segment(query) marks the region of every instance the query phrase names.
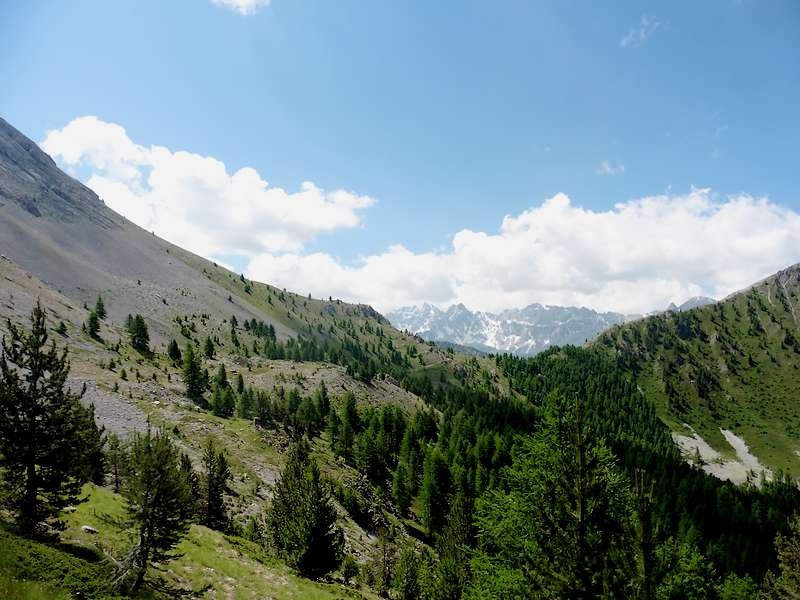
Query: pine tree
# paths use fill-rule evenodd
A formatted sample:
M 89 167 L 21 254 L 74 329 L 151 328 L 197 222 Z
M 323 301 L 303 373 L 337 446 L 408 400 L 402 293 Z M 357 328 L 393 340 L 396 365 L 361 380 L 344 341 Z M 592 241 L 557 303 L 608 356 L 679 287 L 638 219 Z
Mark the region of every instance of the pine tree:
M 131 346 L 138 351 L 144 353 L 149 352 L 149 332 L 145 321 L 141 314 L 136 314 L 131 320 L 128 329 Z
M 438 598 L 460 598 L 468 577 L 468 566 L 464 558 L 468 555 L 472 537 L 471 525 L 472 517 L 472 502 L 464 493 L 458 493 L 455 497 L 449 512 L 446 525 L 436 544 L 438 557 L 436 584 Z
M 343 534 L 336 524 L 336 512 L 331 500 L 330 490 L 322 481 L 317 463 L 310 456 L 310 446 L 305 438 L 301 438 L 290 450 L 286 464 L 276 484 L 272 502 L 267 514 L 266 522 L 274 543 L 280 555 L 305 576 L 320 576 L 338 567 L 341 561 L 344 541 Z
M 243 377 L 241 373 L 238 373 L 236 379 L 236 390 L 237 394 L 241 394 L 243 393 L 245 388 L 244 381 Z
M 206 337 L 204 344 L 204 356 L 208 359 L 213 359 L 215 355 L 215 347 L 213 342 L 210 337 Z
M 201 522 L 209 528 L 222 530 L 227 526 L 228 518 L 224 503 L 224 495 L 228 490 L 228 482 L 232 477 L 225 454 L 221 451 L 217 451 L 213 439 L 209 438 L 205 448 L 202 460 L 204 472 L 200 482 L 200 512 Z
M 90 337 L 97 339 L 99 334 L 100 324 L 98 316 L 96 312 L 93 309 L 89 314 L 89 316 L 85 325 L 86 331 Z
M 331 449 L 334 453 L 338 453 L 340 432 L 341 428 L 341 421 L 336 410 L 331 410 L 328 415 L 327 430 L 329 437 L 330 445 Z
M 107 312 L 103 301 L 102 296 L 99 295 L 95 304 L 94 311 L 99 319 L 103 320 L 107 317 Z
M 193 344 L 189 343 L 186 347 L 183 357 L 183 380 L 186 391 L 186 396 L 197 402 L 201 401 L 203 392 L 205 388 L 204 379 L 199 357 L 195 353 Z
M 179 463 L 179 469 L 182 477 L 186 483 L 190 491 L 191 501 L 190 512 L 193 518 L 197 512 L 201 500 L 200 486 L 200 480 L 194 469 L 190 457 L 185 453 L 181 453 Z
M 793 517 L 790 523 L 788 535 L 778 535 L 775 541 L 775 546 L 779 569 L 777 573 L 769 573 L 766 578 L 759 598 L 765 600 L 794 599 L 800 597 L 800 515 Z
M 234 394 L 231 388 L 228 386 L 215 385 L 213 391 L 211 402 L 211 409 L 213 414 L 220 417 L 227 418 L 231 417 L 234 412 L 236 403 Z
M 171 339 L 168 345 L 167 352 L 168 356 L 172 361 L 176 363 L 182 359 L 182 354 L 179 345 L 175 339 Z
M 9 489 L 5 501 L 19 512 L 21 526 L 30 532 L 41 520 L 56 516 L 61 508 L 76 501 L 81 487 L 91 476 L 90 454 L 96 450 L 96 441 L 101 434 L 94 423 L 93 412 L 79 404 L 80 395 L 71 392 L 65 383 L 70 369 L 66 350 L 59 352 L 53 341 L 49 346 L 45 313 L 38 301 L 30 316 L 31 332 L 27 334 L 7 320 L 8 337 L 3 337 L 0 353 L 0 470 L 0 476 Z
M 128 455 L 125 447 L 117 435 L 112 433 L 108 437 L 106 452 L 106 459 L 113 486 L 115 492 L 119 493 L 128 465 Z
M 130 592 L 135 593 L 142 585 L 149 566 L 163 563 L 175 557 L 173 550 L 188 530 L 193 504 L 190 487 L 180 468 L 178 451 L 165 433 L 148 430 L 145 434 L 135 433 L 131 446 L 130 471 L 122 491 L 126 502 L 126 526 L 136 534 L 137 543 L 125 559 L 119 581 L 124 582 L 130 576 L 133 580 Z
M 214 380 L 214 386 L 221 389 L 229 386 L 226 369 L 225 368 L 224 363 L 220 363 L 216 374 Z
M 401 517 L 405 517 L 410 506 L 412 497 L 411 491 L 410 476 L 408 470 L 408 466 L 404 461 L 400 461 L 397 466 L 394 473 L 392 487 L 392 491 L 398 511 Z
M 420 500 L 422 504 L 422 523 L 430 535 L 439 532 L 444 525 L 451 488 L 451 477 L 449 467 L 444 457 L 438 448 L 434 447 L 428 451 L 425 458 L 423 470 L 423 479 L 420 492 Z
M 561 597 L 580 599 L 622 596 L 636 568 L 632 554 L 636 545 L 632 532 L 633 501 L 627 481 L 617 467 L 613 455 L 585 424 L 580 402 L 566 400 L 559 396 L 550 396 L 544 401 L 541 428 L 532 436 L 520 440 L 512 465 L 506 472 L 504 487 L 490 490 L 476 504 L 476 527 L 478 532 L 479 548 L 472 563 L 474 575 L 469 598 L 501 596 L 526 598 Z

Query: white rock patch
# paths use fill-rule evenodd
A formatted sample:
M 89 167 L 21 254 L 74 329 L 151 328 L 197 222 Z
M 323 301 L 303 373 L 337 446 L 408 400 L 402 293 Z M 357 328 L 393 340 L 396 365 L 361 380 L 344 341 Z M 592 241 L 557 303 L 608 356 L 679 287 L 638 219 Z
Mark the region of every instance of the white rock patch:
M 693 462 L 699 454 L 702 470 L 720 479 L 740 484 L 750 481 L 758 485 L 762 472 L 767 480 L 772 479 L 773 473 L 759 462 L 756 456 L 752 454 L 744 440 L 729 430 L 720 429 L 723 436 L 736 453 L 737 459 L 727 459 L 722 457 L 719 452 L 712 447 L 696 432 L 687 425 L 692 432 L 691 436 L 672 433 L 673 439 L 680 449 L 682 454 L 688 461 Z

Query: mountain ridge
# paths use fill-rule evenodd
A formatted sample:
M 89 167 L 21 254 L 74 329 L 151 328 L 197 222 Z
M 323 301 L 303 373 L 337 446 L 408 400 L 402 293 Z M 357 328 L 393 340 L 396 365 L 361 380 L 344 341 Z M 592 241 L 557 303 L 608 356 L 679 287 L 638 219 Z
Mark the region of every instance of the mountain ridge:
M 445 341 L 474 348 L 486 352 L 510 352 L 524 356 L 534 355 L 552 346 L 570 344 L 579 345 L 594 337 L 609 326 L 624 322 L 634 317 L 612 312 L 598 312 L 584 307 L 565 307 L 535 303 L 519 309 L 507 309 L 498 313 L 472 311 L 460 303 L 443 310 L 429 303 L 418 306 L 410 306 L 387 312 L 386 317 L 396 328 L 410 331 L 426 339 Z

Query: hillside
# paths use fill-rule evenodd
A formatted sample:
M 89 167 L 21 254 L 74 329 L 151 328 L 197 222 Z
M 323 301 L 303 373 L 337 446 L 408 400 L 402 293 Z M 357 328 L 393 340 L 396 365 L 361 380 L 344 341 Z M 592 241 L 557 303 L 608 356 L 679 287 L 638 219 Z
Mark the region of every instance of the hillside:
M 167 343 L 174 338 L 182 348 L 212 340 L 216 354 L 203 360 L 205 370 L 213 374 L 223 365 L 232 381 L 240 375 L 246 389 L 263 391 L 275 399 L 294 389 L 304 399 L 324 385 L 336 406 L 346 393 L 352 393 L 365 418 L 381 407 L 398 407 L 408 417 L 427 406 L 412 389 L 441 386 L 469 376 L 468 359 L 398 331 L 369 306 L 351 304 L 335 299 L 314 299 L 250 280 L 148 233 L 108 208 L 93 192 L 58 169 L 47 155 L 5 121 L 0 122 L 0 333 L 6 333 L 6 320 L 28 328 L 28 316 L 38 300 L 45 309 L 55 342 L 70 350 L 71 370 L 68 384 L 75 390 L 86 387 L 83 402 L 94 404 L 98 423 L 124 440 L 153 423 L 173 432 L 177 446 L 198 465 L 206 439 L 212 437 L 228 454 L 233 474 L 232 493 L 227 502 L 234 523 L 241 528 L 267 504 L 291 439 L 291 430 L 254 428 L 251 418 L 217 418 L 185 397 L 180 366 L 166 356 Z M 359 592 L 339 585 L 320 587 L 288 574 L 289 568 L 252 550 L 244 552 L 200 531 L 203 541 L 227 548 L 227 566 L 219 572 L 260 570 L 266 579 L 251 590 L 245 587 L 232 594 L 223 574 L 205 579 L 175 577 L 197 590 L 208 583 L 224 597 L 372 597 L 368 589 Z M 356 519 L 339 503 L 339 522 L 345 534 L 347 552 L 362 564 L 372 559 L 377 541 L 371 520 Z M 358 471 L 331 454 L 330 443 L 317 438 L 313 448 L 326 479 L 349 488 L 362 480 Z M 126 321 L 129 314 L 142 314 L 150 335 L 149 353 L 142 353 L 130 347 Z M 107 313 L 95 338 L 83 329 L 97 298 L 102 297 Z M 100 535 L 86 552 L 93 554 L 109 542 L 102 526 Z M 385 499 L 373 499 L 371 510 L 389 509 Z M 187 575 L 203 565 L 184 562 Z M 104 493 L 100 488 L 90 494 L 89 508 L 94 506 L 93 498 Z M 0 565 L 0 573 L 17 559 Z
M 387 317 L 396 328 L 412 332 L 428 340 L 448 342 L 477 349 L 486 352 L 509 352 L 523 356 L 534 355 L 552 346 L 581 345 L 612 325 L 625 322 L 628 318 L 623 314 L 610 312 L 602 313 L 586 308 L 551 306 L 532 304 L 524 308 L 506 310 L 499 313 L 471 311 L 461 304 L 442 310 L 430 304 L 419 306 L 404 307 L 388 313 Z
M 680 312 L 668 312 L 612 328 L 600 336 L 596 344 L 614 353 L 625 366 L 633 371 L 644 393 L 655 402 L 659 415 L 676 433 L 676 440 L 692 455 L 696 449 L 714 459 L 713 451 L 719 452 L 718 463 L 734 458 L 757 467 L 756 460 L 773 471 L 784 470 L 796 476 L 800 473 L 800 379 L 798 372 L 800 365 L 800 266 L 795 265 L 717 303 Z M 755 458 L 749 456 L 743 442 Z

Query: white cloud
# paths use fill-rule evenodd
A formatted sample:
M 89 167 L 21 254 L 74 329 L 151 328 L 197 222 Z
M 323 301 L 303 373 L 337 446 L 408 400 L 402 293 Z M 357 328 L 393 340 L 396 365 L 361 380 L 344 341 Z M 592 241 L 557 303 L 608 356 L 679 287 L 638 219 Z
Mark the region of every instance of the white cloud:
M 631 28 L 625 36 L 621 39 L 620 43 L 621 47 L 626 48 L 630 47 L 634 48 L 641 47 L 658 29 L 662 28 L 664 24 L 653 16 L 643 15 L 640 20 L 638 26 Z
M 382 311 L 428 301 L 442 306 L 461 301 L 472 309 L 495 311 L 536 302 L 643 313 L 700 294 L 720 298 L 797 261 L 800 244 L 800 214 L 765 199 L 742 195 L 720 199 L 707 189 L 693 189 L 685 195 L 667 194 L 626 201 L 600 212 L 575 205 L 561 193 L 519 214 L 506 216 L 496 231 L 458 230 L 444 251 L 416 252 L 398 244 L 348 264 L 327 253 L 303 253 L 306 243 L 325 232 L 361 226 L 363 211 L 375 202 L 369 197 L 340 190 L 327 192 L 307 182 L 295 193 L 272 187 L 251 167 L 229 173 L 220 160 L 158 146 L 145 147 L 132 141 L 121 126 L 84 116 L 47 135 L 41 146 L 68 168 L 87 174 L 84 180 L 115 210 L 169 240 L 205 257 L 239 255 L 247 259 L 249 277 L 319 297 L 331 296 L 369 303 Z M 609 163 L 609 170 L 622 168 Z
M 270 0 L 212 0 L 212 4 L 220 5 L 230 9 L 240 14 L 245 16 L 254 14 L 259 8 L 270 5 Z
M 516 216 L 507 216 L 496 233 L 467 230 L 458 231 L 446 252 L 417 254 L 397 245 L 380 254 L 364 257 L 356 266 L 347 266 L 328 255 L 264 254 L 254 258 L 247 269 L 250 277 L 320 296 L 332 296 L 370 303 L 382 310 L 428 301 L 442 306 L 459 301 L 474 309 L 495 311 L 537 302 L 639 313 L 666 307 L 670 301 L 681 301 L 698 294 L 722 297 L 798 260 L 800 241 L 800 215 L 765 199 L 742 195 L 719 201 L 707 190 L 694 189 L 684 196 L 662 195 L 617 204 L 611 210 L 596 212 L 573 205 L 567 195 L 559 194 Z
M 625 173 L 625 168 L 624 164 L 615 165 L 611 162 L 607 160 L 603 160 L 596 170 L 596 174 L 604 176 L 608 176 L 621 175 Z
M 219 254 L 241 254 L 249 256 L 264 252 L 298 252 L 309 241 L 319 234 L 345 228 L 358 227 L 361 223 L 361 212 L 375 202 L 372 198 L 341 190 L 327 192 L 306 181 L 297 192 L 289 192 L 269 185 L 253 168 L 245 167 L 231 174 L 220 160 L 184 151 L 173 151 L 161 146 L 142 146 L 132 141 L 121 126 L 88 116 L 74 119 L 62 129 L 47 132 L 42 148 L 69 168 L 88 168 L 90 175 L 86 182 L 112 208 L 146 229 L 203 256 Z

